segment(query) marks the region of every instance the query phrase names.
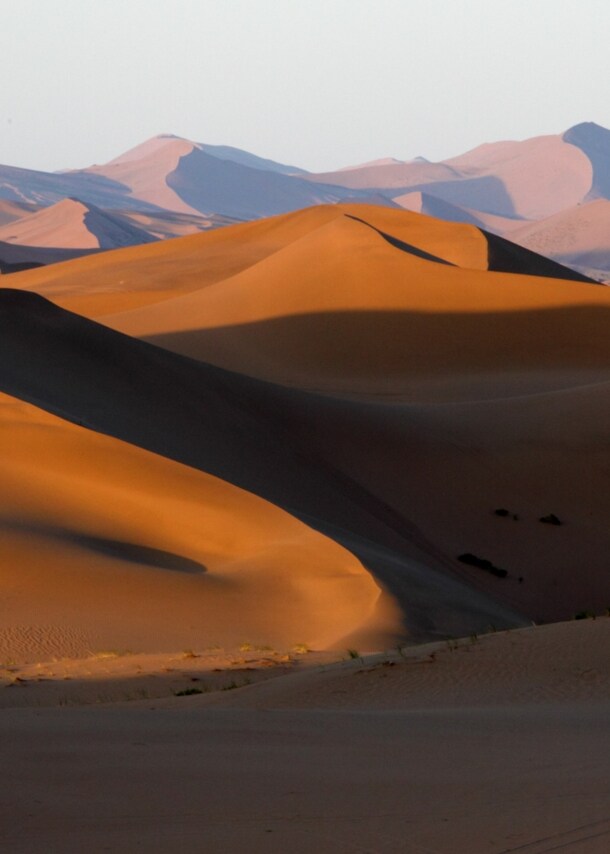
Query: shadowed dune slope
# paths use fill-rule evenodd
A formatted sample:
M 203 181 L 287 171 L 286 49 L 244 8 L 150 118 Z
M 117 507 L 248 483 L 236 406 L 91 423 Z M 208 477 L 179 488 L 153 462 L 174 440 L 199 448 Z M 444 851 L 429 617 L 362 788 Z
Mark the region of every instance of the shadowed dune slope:
M 50 659 L 54 656 L 82 656 L 104 650 L 158 651 L 236 645 L 246 641 L 289 647 L 299 642 L 322 648 L 363 627 L 383 635 L 392 629 L 392 606 L 378 603 L 380 590 L 359 561 L 344 548 L 268 502 L 219 479 L 112 438 L 84 429 L 7 395 L 0 395 L 0 550 L 1 556 L 0 658 Z
M 407 633 L 414 637 L 447 633 L 456 634 L 477 626 L 514 624 L 520 620 L 512 609 L 496 605 L 493 600 L 452 577 L 448 562 L 401 513 L 362 486 L 357 473 L 335 467 L 331 458 L 318 457 L 307 435 L 293 436 L 284 429 L 273 387 L 194 362 L 122 335 L 57 308 L 37 296 L 4 289 L 0 293 L 2 390 L 72 421 L 191 466 L 254 493 L 286 510 L 346 547 L 355 554 L 398 601 L 405 616 Z

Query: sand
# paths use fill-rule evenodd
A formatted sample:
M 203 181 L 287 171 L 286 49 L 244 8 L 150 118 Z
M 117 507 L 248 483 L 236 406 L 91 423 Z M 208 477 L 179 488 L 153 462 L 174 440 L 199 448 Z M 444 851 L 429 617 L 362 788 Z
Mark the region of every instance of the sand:
M 593 284 L 492 271 L 489 241 L 480 229 L 403 211 L 349 204 L 319 208 L 15 274 L 0 292 L 0 587 L 0 742 L 6 771 L 0 778 L 0 844 L 10 852 L 150 851 L 235 852 L 411 852 L 415 854 L 606 853 L 610 834 L 608 818 L 610 678 L 607 557 L 610 552 L 607 429 L 610 410 L 609 291 Z M 492 561 L 504 578 L 456 559 L 464 552 Z M 598 619 L 569 619 L 588 610 Z M 539 521 L 555 513 L 559 526 Z
M 158 652 L 250 642 L 290 649 L 298 642 L 324 649 L 364 624 L 372 627 L 380 590 L 356 558 L 336 544 L 265 501 L 219 480 L 122 442 L 79 427 L 4 395 L 0 407 L 2 485 L 0 489 L 2 574 L 2 605 L 0 609 L 0 659 L 23 663 L 64 656 L 80 657 L 106 650 Z
M 397 597 L 411 635 L 420 636 L 428 619 L 438 632 L 465 633 L 470 618 L 496 624 L 489 605 L 474 604 L 423 572 L 424 565 L 448 574 L 507 608 L 500 619 L 564 620 L 584 609 L 601 613 L 607 605 L 608 504 L 606 424 L 610 413 L 610 356 L 607 333 L 608 290 L 576 282 L 488 271 L 488 241 L 476 227 L 442 222 L 408 212 L 348 205 L 328 206 L 145 247 L 139 247 L 12 277 L 18 287 L 41 291 L 61 305 L 90 313 L 108 326 L 198 361 L 204 373 L 151 351 L 124 349 L 129 339 L 100 340 L 100 350 L 149 380 L 136 398 L 109 373 L 106 360 L 87 361 L 70 345 L 62 359 L 78 367 L 82 385 L 57 399 L 50 391 L 58 379 L 28 390 L 29 397 L 117 437 L 219 477 L 280 506 L 350 548 Z M 248 413 L 250 427 L 228 441 L 229 409 L 209 434 L 209 450 L 202 452 L 196 425 L 201 417 L 211 426 L 210 407 L 199 409 L 199 390 L 220 384 Z M 82 402 L 89 374 L 102 379 L 113 403 L 101 416 L 92 397 Z M 457 561 L 464 552 L 489 560 L 508 573 L 503 579 Z M 448 626 L 447 602 L 461 601 L 459 626 Z M 553 512 L 563 524 L 553 527 L 538 521 Z M 216 375 L 209 365 L 234 371 L 240 378 Z M 271 454 L 265 432 L 271 428 L 278 443 Z M 157 434 L 147 425 L 162 418 L 167 426 Z M 264 468 L 272 458 L 273 477 Z M 84 326 L 77 336 L 94 334 Z
M 106 212 L 92 205 L 86 205 L 76 199 L 66 199 L 0 228 L 0 241 L 29 246 L 74 249 L 107 249 L 153 242 L 155 238 L 118 214 Z
M 442 647 L 411 649 L 375 658 L 318 667 L 229 691 L 108 705 L 0 709 L 2 749 L 7 771 L 1 778 L 2 843 L 13 852 L 102 850 L 164 852 L 178 845 L 183 851 L 231 852 L 413 852 L 417 854 L 485 854 L 566 851 L 582 854 L 604 854 L 608 845 L 607 789 L 610 754 L 607 719 L 610 709 L 608 659 L 604 654 L 610 622 L 608 618 L 481 637 Z M 30 687 L 0 690 L 25 697 Z
M 541 221 L 524 225 L 512 233 L 512 239 L 518 243 L 531 249 L 591 275 L 606 279 L 610 278 L 610 266 L 607 237 L 610 226 L 610 201 L 602 198 L 571 208 Z

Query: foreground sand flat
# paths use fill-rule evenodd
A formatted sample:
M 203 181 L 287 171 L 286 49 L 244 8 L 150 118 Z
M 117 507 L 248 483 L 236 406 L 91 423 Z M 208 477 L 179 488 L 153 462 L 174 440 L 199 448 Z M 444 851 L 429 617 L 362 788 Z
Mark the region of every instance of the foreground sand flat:
M 0 779 L 1 843 L 16 852 L 144 851 L 230 852 L 411 852 L 415 854 L 606 853 L 609 843 L 608 788 L 610 781 L 610 675 L 607 651 L 610 618 L 501 633 L 444 645 L 416 647 L 361 661 L 350 660 L 216 694 L 84 708 L 4 709 L 0 712 L 2 753 L 6 770 Z

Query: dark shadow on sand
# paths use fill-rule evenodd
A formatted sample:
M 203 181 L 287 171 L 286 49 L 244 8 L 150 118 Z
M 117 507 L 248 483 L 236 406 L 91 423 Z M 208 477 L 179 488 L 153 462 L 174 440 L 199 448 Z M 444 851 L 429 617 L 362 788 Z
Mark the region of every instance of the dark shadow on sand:
M 10 530 L 33 535 L 37 535 L 74 545 L 92 552 L 122 561 L 169 571 L 190 574 L 204 574 L 207 570 L 203 564 L 175 553 L 129 542 L 84 534 L 70 529 L 57 526 L 38 524 L 30 524 L 3 516 L 0 520 L 0 529 Z

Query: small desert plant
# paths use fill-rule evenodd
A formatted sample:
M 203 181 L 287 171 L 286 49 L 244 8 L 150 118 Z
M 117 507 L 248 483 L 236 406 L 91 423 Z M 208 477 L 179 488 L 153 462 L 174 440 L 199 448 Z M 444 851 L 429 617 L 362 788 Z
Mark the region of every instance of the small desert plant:
M 302 643 L 298 643 L 293 646 L 293 651 L 297 654 L 307 654 L 310 650 L 307 644 Z
M 583 610 L 578 612 L 574 616 L 574 620 L 591 619 L 595 619 L 595 613 L 590 610 Z
M 203 693 L 203 689 L 196 687 L 190 687 L 180 691 L 174 692 L 174 696 L 189 696 Z

